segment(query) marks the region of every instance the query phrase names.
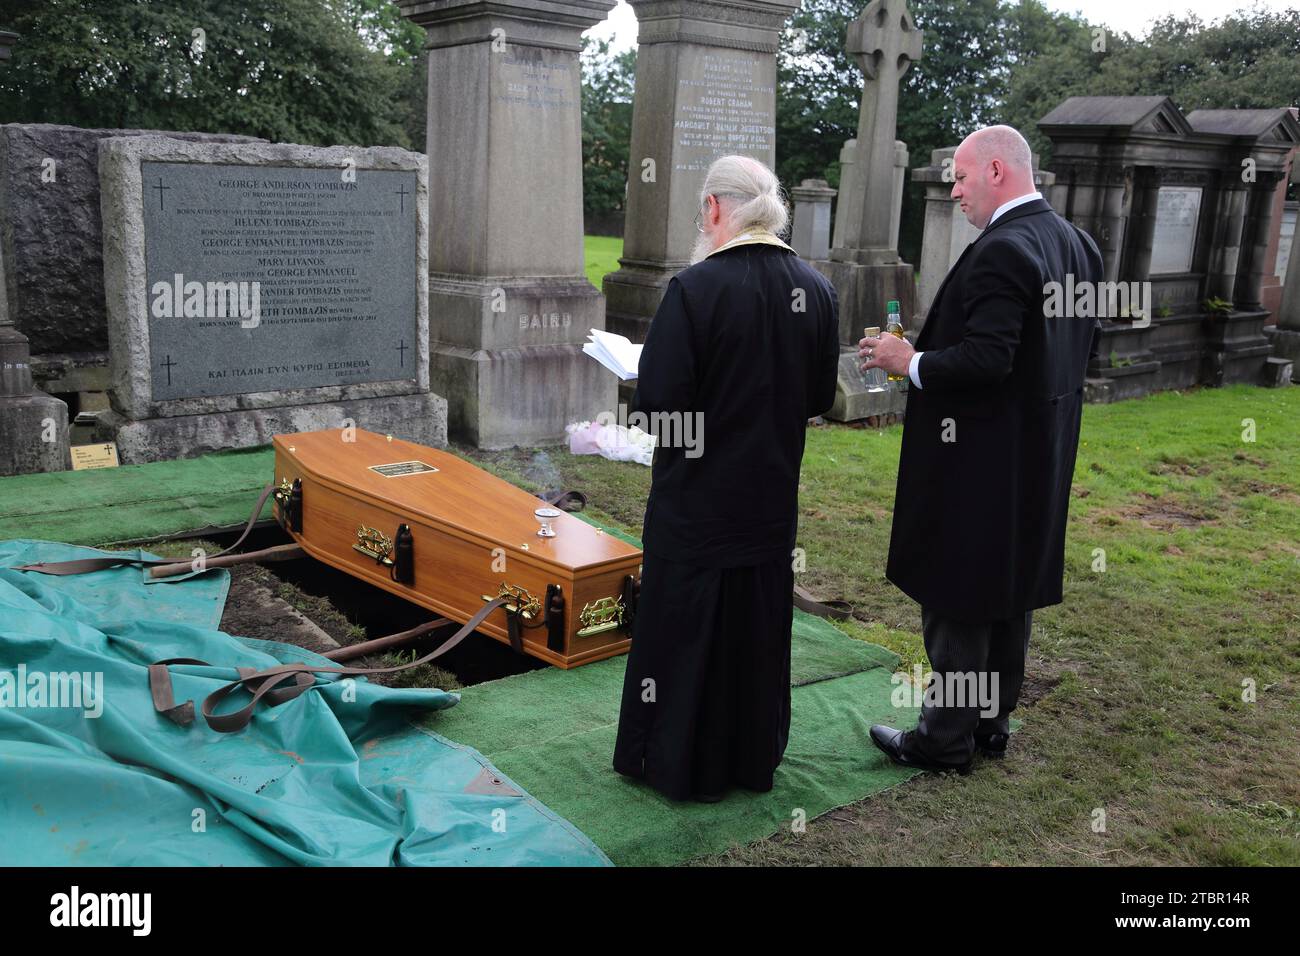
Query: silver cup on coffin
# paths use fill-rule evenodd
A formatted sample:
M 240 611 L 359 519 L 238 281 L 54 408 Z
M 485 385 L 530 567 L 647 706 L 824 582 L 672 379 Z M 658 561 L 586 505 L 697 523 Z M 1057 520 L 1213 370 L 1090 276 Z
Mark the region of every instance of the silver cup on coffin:
M 556 533 L 551 523 L 556 519 L 561 516 L 562 512 L 557 509 L 549 507 L 537 508 L 534 513 L 537 520 L 541 526 L 537 536 L 548 537 L 555 537 Z

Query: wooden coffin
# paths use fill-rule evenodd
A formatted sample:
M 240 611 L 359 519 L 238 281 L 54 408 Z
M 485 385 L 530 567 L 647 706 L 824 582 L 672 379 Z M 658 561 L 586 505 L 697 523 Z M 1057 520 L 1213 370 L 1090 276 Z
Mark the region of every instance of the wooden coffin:
M 331 430 L 275 436 L 275 512 L 280 525 L 313 557 L 462 624 L 487 602 L 506 592 L 513 596 L 511 602 L 493 612 L 478 630 L 563 669 L 617 655 L 628 650 L 640 575 L 641 551 L 562 511 L 550 521 L 555 537 L 541 536 L 536 510 L 547 506 L 540 499 L 450 453 L 361 430 Z

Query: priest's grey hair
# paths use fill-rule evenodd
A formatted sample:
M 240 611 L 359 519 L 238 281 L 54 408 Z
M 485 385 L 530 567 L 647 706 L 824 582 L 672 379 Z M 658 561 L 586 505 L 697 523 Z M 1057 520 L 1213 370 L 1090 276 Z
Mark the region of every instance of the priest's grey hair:
M 764 229 L 778 235 L 784 232 L 789 220 L 789 210 L 778 178 L 766 165 L 752 158 L 738 155 L 728 155 L 713 161 L 707 172 L 700 196 L 700 206 L 704 205 L 709 195 L 715 195 L 724 204 L 724 212 L 730 231 L 737 233 L 750 229 Z

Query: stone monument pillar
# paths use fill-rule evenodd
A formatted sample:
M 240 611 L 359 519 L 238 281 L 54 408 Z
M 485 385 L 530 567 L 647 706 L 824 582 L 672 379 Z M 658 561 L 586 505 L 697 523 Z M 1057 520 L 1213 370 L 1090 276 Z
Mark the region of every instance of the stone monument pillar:
M 616 398 L 616 378 L 580 350 L 591 328 L 605 328 L 605 301 L 584 274 L 581 130 L 580 36 L 606 17 L 616 0 L 397 0 L 403 15 L 426 29 L 428 57 L 429 257 L 430 373 L 431 387 L 447 398 L 450 432 L 485 449 L 562 440 L 566 424 L 613 408 Z
M 910 331 L 917 322 L 915 284 L 912 266 L 901 261 L 893 237 L 896 184 L 896 129 L 899 82 L 911 64 L 922 56 L 922 33 L 915 26 L 904 0 L 873 0 L 849 27 L 847 50 L 857 58 L 865 77 L 851 186 L 841 194 L 852 203 L 840 202 L 841 227 L 836 228 L 843 244 L 832 248 L 829 259 L 816 265 L 835 284 L 839 298 L 841 345 L 855 348 L 865 325 L 882 325 L 887 300 L 896 299 L 901 303 L 904 325 Z
M 858 139 L 848 139 L 840 151 L 840 195 L 832 242 L 832 248 L 845 246 L 845 226 L 852 217 L 844 213 L 850 210 L 860 210 L 862 202 L 862 183 L 859 174 L 860 168 L 857 147 Z M 890 243 L 896 250 L 901 222 L 901 207 L 910 153 L 902 140 L 896 140 L 894 146 L 893 204 L 890 225 Z
M 918 327 L 922 324 L 940 284 L 965 247 L 980 235 L 980 230 L 970 224 L 951 195 L 954 182 L 953 159 L 956 146 L 932 150 L 930 165 L 912 170 L 912 180 L 923 184 L 925 192 L 924 219 L 918 295 Z
M 787 18 L 798 8 L 800 0 L 629 0 L 640 23 L 629 169 L 626 227 L 620 269 L 604 278 L 610 329 L 641 342 L 671 277 L 686 266 L 697 234 L 693 221 L 707 166 L 719 156 L 742 153 L 775 167 L 775 93 L 777 40 Z
M 861 204 L 859 181 L 857 177 L 857 139 L 848 139 L 844 144 L 839 154 L 840 174 L 840 182 L 831 247 L 843 247 L 845 224 L 848 218 L 846 210 L 859 208 Z
M 800 185 L 789 190 L 794 207 L 791 245 L 804 259 L 825 259 L 829 253 L 831 204 L 837 192 L 821 179 L 804 179 Z
M 901 225 L 901 211 L 910 155 L 905 142 L 896 139 L 894 147 L 893 189 L 891 210 L 890 233 L 890 243 L 892 248 L 897 249 Z
M 1248 190 L 1236 177 L 1228 180 L 1219 195 L 1207 285 L 1207 297 L 1216 297 L 1230 302 L 1234 301 L 1243 232 L 1248 201 Z
M 1285 177 L 1283 173 L 1261 173 L 1250 189 L 1246 225 L 1243 231 L 1243 245 L 1234 292 L 1234 306 L 1239 309 L 1263 309 L 1262 292 L 1264 276 L 1267 270 L 1267 256 L 1270 240 L 1275 232 L 1274 224 L 1275 194 L 1278 186 Z
M 70 467 L 68 408 L 64 402 L 35 389 L 30 366 L 30 347 L 27 339 L 14 325 L 14 317 L 9 310 L 2 242 L 0 244 L 0 476 L 64 470 Z M 0 30 L 0 64 L 5 64 L 19 35 Z

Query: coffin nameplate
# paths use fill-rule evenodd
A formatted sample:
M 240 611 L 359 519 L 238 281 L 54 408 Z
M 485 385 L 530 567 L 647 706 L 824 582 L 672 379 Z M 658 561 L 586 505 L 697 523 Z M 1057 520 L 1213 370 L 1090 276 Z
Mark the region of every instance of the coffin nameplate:
M 437 468 L 421 461 L 405 461 L 395 463 L 370 466 L 370 470 L 389 478 L 400 477 L 424 473 L 438 472 Z

